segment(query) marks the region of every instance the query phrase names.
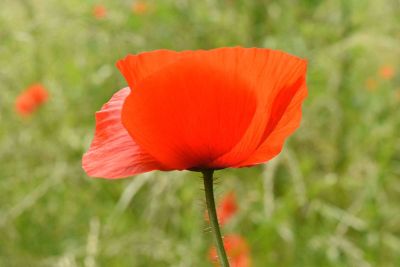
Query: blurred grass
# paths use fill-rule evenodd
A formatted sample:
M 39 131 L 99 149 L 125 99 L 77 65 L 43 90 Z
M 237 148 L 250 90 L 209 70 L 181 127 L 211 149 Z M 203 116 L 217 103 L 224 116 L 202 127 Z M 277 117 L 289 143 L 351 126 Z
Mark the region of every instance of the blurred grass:
M 223 231 L 242 234 L 250 244 L 254 266 L 400 266 L 400 8 L 399 1 L 270 0 L 145 1 L 149 8 L 142 14 L 133 14 L 130 1 L 109 1 L 1 0 L 0 8 L 0 266 L 211 266 L 206 257 L 212 239 L 203 220 L 204 208 L 202 185 L 198 174 L 186 172 L 155 172 L 128 179 L 113 181 L 88 178 L 80 168 L 81 155 L 88 147 L 94 131 L 94 113 L 117 90 L 124 86 L 125 82 L 114 66 L 115 61 L 129 53 L 162 48 L 180 50 L 236 45 L 266 47 L 284 50 L 309 59 L 308 83 L 310 95 L 305 105 L 303 125 L 289 141 L 281 155 L 267 165 L 249 169 L 217 171 L 219 195 L 233 189 L 239 198 L 239 214 Z M 35 82 L 42 82 L 50 92 L 52 100 L 30 118 L 21 120 L 14 112 L 15 97 L 25 88 Z M 385 64 L 395 69 L 395 78 L 385 79 L 379 75 L 379 69 Z M 103 4 L 107 12 L 105 18 L 97 19 L 91 14 L 95 4 Z

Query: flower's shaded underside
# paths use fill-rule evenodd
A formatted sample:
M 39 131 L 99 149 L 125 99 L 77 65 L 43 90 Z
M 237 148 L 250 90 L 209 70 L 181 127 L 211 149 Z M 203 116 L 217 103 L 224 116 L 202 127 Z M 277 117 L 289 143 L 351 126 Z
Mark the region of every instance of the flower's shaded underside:
M 83 156 L 83 167 L 90 176 L 113 178 L 125 177 L 153 170 L 174 170 L 237 167 L 250 166 L 267 161 L 279 153 L 286 138 L 299 126 L 301 117 L 301 105 L 307 94 L 305 80 L 306 64 L 304 60 L 280 51 L 265 49 L 236 47 L 220 49 L 176 52 L 167 50 L 161 50 L 128 56 L 116 63 L 130 86 L 116 93 L 111 99 L 96 115 L 96 131 L 94 140 L 88 152 Z

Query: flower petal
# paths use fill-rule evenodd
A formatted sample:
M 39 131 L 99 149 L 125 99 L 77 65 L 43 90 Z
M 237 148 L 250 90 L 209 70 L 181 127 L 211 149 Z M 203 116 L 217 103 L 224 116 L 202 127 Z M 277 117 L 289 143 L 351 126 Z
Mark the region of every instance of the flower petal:
M 115 93 L 108 103 L 105 104 L 100 111 L 96 113 L 96 130 L 94 139 L 87 153 L 83 155 L 82 165 L 87 174 L 90 176 L 110 178 L 121 178 L 158 169 L 163 169 L 161 165 L 151 156 L 141 149 L 124 128 L 121 122 L 121 110 L 123 104 L 131 89 L 127 87 Z
M 250 248 L 246 240 L 241 235 L 235 234 L 231 234 L 224 236 L 223 241 L 227 256 L 231 267 L 250 267 L 252 263 L 251 258 Z M 216 263 L 215 266 L 219 266 L 218 261 L 217 250 L 213 245 L 209 251 L 209 258 L 212 262 Z
M 29 115 L 35 111 L 35 110 L 46 102 L 49 96 L 47 90 L 40 84 L 35 84 L 33 85 L 32 85 L 17 97 L 15 104 L 16 111 L 20 114 L 19 115 L 25 116 Z
M 306 68 L 306 61 L 302 59 L 280 51 L 256 48 L 246 49 L 238 47 L 236 48 L 212 50 L 208 59 L 218 62 L 222 62 L 233 76 L 237 76 L 247 81 L 251 89 L 257 97 L 257 109 L 251 123 L 243 137 L 231 151 L 217 159 L 212 164 L 216 166 L 222 165 L 237 166 L 241 166 L 258 148 L 265 140 L 271 130 L 275 128 L 280 120 L 292 98 L 300 88 L 301 83 L 299 81 L 304 79 Z M 276 153 L 269 153 L 263 157 L 272 158 Z M 280 137 L 284 140 L 289 134 L 290 131 Z M 283 119 L 279 126 L 282 127 L 284 122 Z M 260 154 L 267 151 L 261 150 Z
M 218 220 L 221 226 L 225 225 L 236 213 L 238 209 L 237 203 L 236 201 L 236 197 L 235 193 L 232 191 L 228 193 L 220 200 L 217 209 Z
M 256 107 L 256 101 L 254 93 L 249 89 L 246 83 L 237 76 L 233 76 L 222 67 L 205 61 L 195 53 L 189 54 L 137 82 L 135 88 L 127 98 L 122 111 L 122 122 L 132 137 L 147 151 L 166 167 L 176 169 L 206 168 L 213 167 L 223 168 L 228 166 L 211 166 L 210 162 L 227 153 L 239 142 L 252 120 Z M 129 67 L 121 66 L 125 70 Z M 205 53 L 201 50 L 200 55 Z
M 136 84 L 150 75 L 159 70 L 178 60 L 183 56 L 191 51 L 178 52 L 170 50 L 154 50 L 156 51 L 146 52 L 140 53 L 136 55 L 129 55 L 122 59 L 117 62 L 117 66 L 126 79 L 128 83 L 131 88 L 135 88 Z
M 276 99 L 271 113 L 271 117 L 267 125 L 264 135 L 263 141 L 254 153 L 246 160 L 240 163 L 238 166 L 246 166 L 253 165 L 265 162 L 271 159 L 275 156 L 280 153 L 287 137 L 293 133 L 300 125 L 302 112 L 302 104 L 307 95 L 307 90 L 305 82 L 305 79 L 300 79 L 299 82 L 290 88 L 281 92 Z M 291 97 L 291 96 L 295 90 L 295 95 Z

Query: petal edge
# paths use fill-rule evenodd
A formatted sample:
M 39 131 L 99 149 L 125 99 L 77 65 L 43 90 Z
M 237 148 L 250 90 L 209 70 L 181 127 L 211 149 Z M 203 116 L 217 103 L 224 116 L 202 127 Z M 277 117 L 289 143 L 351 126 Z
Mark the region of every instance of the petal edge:
M 89 150 L 83 155 L 82 162 L 82 167 L 89 176 L 99 177 L 115 179 L 116 178 L 122 178 L 154 170 L 161 170 L 162 166 L 150 155 L 141 149 L 124 128 L 121 122 L 121 109 L 126 97 L 130 94 L 130 88 L 126 87 L 113 95 L 109 102 L 104 105 L 100 111 L 96 112 L 96 126 L 95 135 Z

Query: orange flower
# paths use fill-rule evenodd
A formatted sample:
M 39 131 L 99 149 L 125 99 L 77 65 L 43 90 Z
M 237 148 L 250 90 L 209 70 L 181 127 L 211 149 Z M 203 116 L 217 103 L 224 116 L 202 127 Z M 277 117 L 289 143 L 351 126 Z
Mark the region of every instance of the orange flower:
M 235 193 L 233 191 L 228 193 L 221 199 L 217 208 L 217 213 L 218 221 L 221 226 L 225 225 L 232 217 L 237 211 L 238 207 L 237 206 Z M 207 211 L 205 213 L 205 220 L 209 222 L 209 219 Z
M 237 209 L 236 196 L 234 192 L 230 192 L 223 197 L 218 206 L 217 211 L 218 218 L 220 225 L 222 225 L 226 224 L 237 211 Z
M 106 15 L 107 11 L 105 7 L 102 5 L 95 5 L 93 8 L 93 16 L 98 19 L 103 19 Z
M 389 80 L 393 78 L 395 74 L 395 70 L 394 70 L 393 66 L 389 65 L 385 65 L 381 67 L 379 71 L 379 75 L 382 76 L 380 77 L 386 80 Z
M 245 239 L 239 235 L 226 235 L 223 240 L 228 259 L 231 267 L 250 267 L 251 265 L 250 249 Z M 217 261 L 217 252 L 215 248 L 216 247 L 212 247 L 209 252 L 209 258 L 214 264 L 214 266 L 220 266 Z
M 16 98 L 15 106 L 17 113 L 23 116 L 25 116 L 29 115 L 35 111 L 39 107 L 48 100 L 48 93 L 44 87 L 40 84 L 34 84 L 29 87 Z
M 204 50 L 178 52 L 167 50 L 160 50 L 128 56 L 116 63 L 130 86 L 119 91 L 102 108 L 96 115 L 96 133 L 90 149 L 83 157 L 83 167 L 89 176 L 112 178 L 120 178 L 154 170 L 197 170 L 247 167 L 265 162 L 279 154 L 287 137 L 299 127 L 301 118 L 301 106 L 307 94 L 305 79 L 306 71 L 306 61 L 286 53 L 269 49 L 235 47 Z
M 142 1 L 135 1 L 132 5 L 132 12 L 135 14 L 143 14 L 147 13 L 148 9 L 148 6 L 146 2 Z

